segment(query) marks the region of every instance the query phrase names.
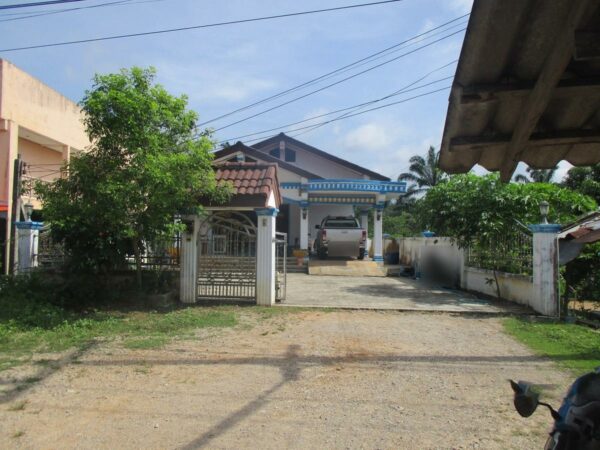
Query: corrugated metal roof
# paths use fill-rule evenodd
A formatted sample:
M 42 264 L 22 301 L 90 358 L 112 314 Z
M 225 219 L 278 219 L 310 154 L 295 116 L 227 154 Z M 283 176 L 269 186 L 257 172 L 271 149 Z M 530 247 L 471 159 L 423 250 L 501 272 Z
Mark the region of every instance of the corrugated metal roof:
M 477 164 L 493 171 L 500 170 L 505 181 L 510 178 L 518 162 L 523 161 L 534 168 L 552 168 L 562 159 L 578 166 L 600 163 L 600 13 L 599 0 L 475 0 L 451 92 L 441 148 L 440 167 L 450 173 L 464 173 Z

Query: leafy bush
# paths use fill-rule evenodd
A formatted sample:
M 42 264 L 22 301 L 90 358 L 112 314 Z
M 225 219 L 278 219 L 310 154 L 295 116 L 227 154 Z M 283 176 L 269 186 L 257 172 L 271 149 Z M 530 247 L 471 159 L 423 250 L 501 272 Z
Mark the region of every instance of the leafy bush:
M 472 174 L 452 176 L 447 182 L 431 188 L 416 209 L 421 226 L 428 227 L 440 236 L 449 236 L 455 238 L 461 246 L 465 246 L 476 240 L 482 240 L 495 235 L 511 235 L 518 227 L 517 221 L 526 224 L 540 222 L 539 204 L 542 200 L 550 203 L 549 222 L 566 223 L 585 213 L 597 208 L 596 202 L 591 198 L 580 193 L 551 184 L 543 183 L 501 183 L 498 174 L 479 176 Z
M 55 304 L 57 300 L 56 292 L 48 282 L 37 276 L 27 277 L 23 276 L 17 277 L 2 276 L 0 280 L 0 323 L 13 327 L 24 328 L 34 327 L 45 328 L 51 328 L 59 325 L 69 318 L 70 314 Z

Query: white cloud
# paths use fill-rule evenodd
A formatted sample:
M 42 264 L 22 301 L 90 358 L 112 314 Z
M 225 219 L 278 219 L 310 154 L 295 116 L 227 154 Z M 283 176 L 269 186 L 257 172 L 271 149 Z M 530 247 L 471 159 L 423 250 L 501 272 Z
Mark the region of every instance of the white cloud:
M 169 61 L 157 64 L 158 73 L 161 82 L 170 88 L 187 94 L 192 101 L 200 102 L 215 101 L 237 102 L 247 99 L 254 95 L 276 88 L 277 84 L 274 80 L 257 77 L 253 77 L 247 70 L 242 71 L 225 66 L 211 65 L 211 66 L 192 64 L 175 64 Z
M 390 143 L 390 137 L 387 132 L 385 127 L 379 124 L 371 122 L 360 126 L 357 128 L 349 132 L 342 140 L 343 146 L 352 151 L 358 150 L 362 151 L 373 152 L 386 148 Z

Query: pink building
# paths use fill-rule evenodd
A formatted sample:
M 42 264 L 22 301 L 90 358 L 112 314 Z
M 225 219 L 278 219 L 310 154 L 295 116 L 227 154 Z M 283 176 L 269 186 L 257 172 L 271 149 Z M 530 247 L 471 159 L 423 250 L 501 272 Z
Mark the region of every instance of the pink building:
M 22 208 L 25 203 L 32 203 L 37 210 L 41 206 L 32 191 L 33 180 L 51 181 L 60 176 L 62 164 L 69 159 L 71 154 L 86 149 L 89 143 L 82 121 L 82 114 L 78 105 L 43 83 L 7 61 L 0 59 L 0 242 L 2 253 L 1 261 L 3 273 L 8 270 L 11 252 L 6 250 L 12 248 L 13 222 L 23 219 Z M 18 157 L 22 160 L 21 195 L 16 195 L 15 189 L 15 161 Z

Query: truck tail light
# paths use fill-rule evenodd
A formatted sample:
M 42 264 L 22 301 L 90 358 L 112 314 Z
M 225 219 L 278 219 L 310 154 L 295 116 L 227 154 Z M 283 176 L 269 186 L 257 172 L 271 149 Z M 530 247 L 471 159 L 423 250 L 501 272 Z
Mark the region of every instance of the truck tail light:
M 362 232 L 362 240 L 365 241 L 366 241 L 367 237 L 367 232 L 368 231 L 364 230 Z
M 325 239 L 327 238 L 327 233 L 325 229 L 322 229 L 322 238 Z

